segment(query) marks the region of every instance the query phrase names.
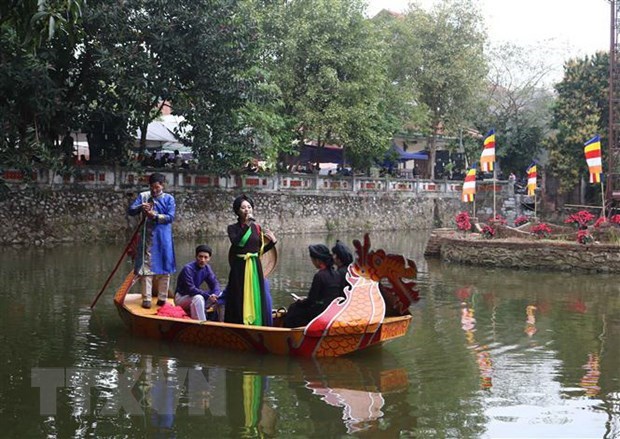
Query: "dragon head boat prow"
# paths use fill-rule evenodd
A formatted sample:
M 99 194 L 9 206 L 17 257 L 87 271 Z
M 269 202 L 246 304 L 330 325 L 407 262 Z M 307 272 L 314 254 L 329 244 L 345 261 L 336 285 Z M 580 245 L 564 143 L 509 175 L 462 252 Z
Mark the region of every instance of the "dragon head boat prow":
M 371 251 L 369 234 L 365 234 L 363 245 L 357 240 L 352 241 L 358 256 L 352 267 L 357 275 L 381 283 L 380 290 L 390 309 L 400 315 L 406 314 L 410 305 L 419 300 L 419 293 L 415 288 L 414 280 L 417 275 L 417 268 L 415 262 L 400 255 L 386 254 L 384 250 Z
M 326 356 L 324 350 L 336 349 L 319 340 L 326 336 L 349 337 L 352 344 L 359 348 L 371 343 L 378 334 L 386 316 L 406 315 L 410 304 L 418 299 L 418 292 L 414 289 L 415 283 L 409 279 L 415 278 L 417 271 L 414 262 L 401 256 L 386 254 L 384 250 L 370 251 L 370 237 L 365 233 L 363 246 L 358 240 L 353 241 L 357 255 L 357 260 L 348 266 L 347 280 L 350 286 L 344 289 L 344 298 L 334 299 L 326 309 L 306 326 L 304 334 L 311 337 L 318 337 L 311 349 L 308 344 L 302 348 L 314 350 L 314 356 Z M 386 304 L 391 307 L 386 310 Z

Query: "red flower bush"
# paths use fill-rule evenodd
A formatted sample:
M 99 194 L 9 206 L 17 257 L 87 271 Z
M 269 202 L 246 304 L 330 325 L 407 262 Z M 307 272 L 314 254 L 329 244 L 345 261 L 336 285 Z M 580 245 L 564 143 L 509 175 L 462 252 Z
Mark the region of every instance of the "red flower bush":
M 579 230 L 577 234 L 577 241 L 581 244 L 589 244 L 593 242 L 594 242 L 594 238 L 592 236 L 588 231 L 589 230 Z
M 460 212 L 460 213 L 456 215 L 456 221 L 457 227 L 459 230 L 466 231 L 470 231 L 472 227 L 469 214 L 466 212 Z
M 518 227 L 529 222 L 529 218 L 527 216 L 523 215 L 521 215 L 516 218 L 514 222 L 515 226 Z
M 606 224 L 608 222 L 606 217 L 602 216 L 598 218 L 594 224 L 595 229 L 596 228 L 599 228 L 601 225 Z
M 486 225 L 482 228 L 481 232 L 483 237 L 490 239 L 494 237 L 496 233 L 495 229 L 491 226 L 490 225 Z
M 595 217 L 593 214 L 585 210 L 583 210 L 571 215 L 565 220 L 565 223 L 573 223 L 577 224 L 579 231 L 587 228 L 589 222 L 593 220 Z
M 531 233 L 532 233 L 539 239 L 547 238 L 550 236 L 551 232 L 551 228 L 545 223 L 541 223 L 536 225 L 531 228 Z
M 506 225 L 507 222 L 505 218 L 498 214 L 496 214 L 494 218 L 489 221 L 489 222 L 493 224 Z
M 609 221 L 614 224 L 620 224 L 620 214 L 612 215 Z

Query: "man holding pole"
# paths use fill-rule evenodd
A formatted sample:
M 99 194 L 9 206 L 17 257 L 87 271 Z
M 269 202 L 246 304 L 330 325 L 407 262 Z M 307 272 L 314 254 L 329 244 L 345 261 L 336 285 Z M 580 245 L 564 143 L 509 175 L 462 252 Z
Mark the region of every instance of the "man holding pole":
M 150 190 L 141 192 L 135 200 L 129 207 L 127 212 L 131 216 L 142 214 L 145 220 L 138 233 L 139 237 L 134 267 L 134 274 L 141 276 L 142 288 L 142 308 L 151 308 L 153 291 L 157 292 L 158 298 L 157 305 L 161 306 L 166 302 L 171 274 L 176 271 L 174 248 L 172 234 L 172 223 L 175 217 L 176 204 L 173 196 L 163 192 L 164 188 L 165 178 L 162 174 L 154 173 L 149 178 Z

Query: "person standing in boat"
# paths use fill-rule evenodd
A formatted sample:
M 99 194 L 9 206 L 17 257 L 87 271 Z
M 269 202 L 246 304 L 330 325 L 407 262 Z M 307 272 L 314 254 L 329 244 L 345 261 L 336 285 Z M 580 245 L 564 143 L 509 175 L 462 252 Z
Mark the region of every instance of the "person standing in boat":
M 237 197 L 233 203 L 233 210 L 237 216 L 237 222 L 228 226 L 227 231 L 231 244 L 229 255 L 230 270 L 228 283 L 226 288 L 225 315 L 224 321 L 228 323 L 235 323 L 251 325 L 268 325 L 271 320 L 271 305 L 266 293 L 263 272 L 260 258 L 262 254 L 273 249 L 276 243 L 276 236 L 269 230 L 263 230 L 260 225 L 256 223 L 253 215 L 254 201 L 244 194 Z
M 151 308 L 153 290 L 157 291 L 158 298 L 157 305 L 162 306 L 166 302 L 171 274 L 176 271 L 174 247 L 172 233 L 172 223 L 175 217 L 176 204 L 173 196 L 164 192 L 165 177 L 159 173 L 155 173 L 149 176 L 150 191 L 141 192 L 135 200 L 129 207 L 127 211 L 130 216 L 141 214 L 146 216 L 142 229 L 138 232 L 139 237 L 134 266 L 134 274 L 141 276 L 142 288 L 142 308 Z
M 175 293 L 175 304 L 181 307 L 190 314 L 192 319 L 203 320 L 207 320 L 206 309 L 215 304 L 221 294 L 221 290 L 220 285 L 216 276 L 209 264 L 212 256 L 212 249 L 207 245 L 199 245 L 195 251 L 195 260 L 185 265 L 178 275 Z M 208 288 L 203 290 L 199 287 L 205 282 Z
M 331 250 L 335 266 L 337 271 L 341 277 L 341 290 L 345 288 L 348 284 L 346 279 L 346 275 L 348 270 L 348 266 L 353 262 L 353 256 L 349 248 L 340 241 L 338 239 L 334 245 Z
M 345 297 L 341 287 L 341 275 L 334 267 L 334 262 L 332 256 L 328 247 L 322 244 L 309 245 L 309 252 L 312 263 L 318 270 L 314 275 L 310 289 L 307 298 L 298 300 L 289 306 L 287 313 L 284 320 L 284 326 L 290 328 L 305 326 L 313 319 L 325 310 L 330 303 L 337 297 Z

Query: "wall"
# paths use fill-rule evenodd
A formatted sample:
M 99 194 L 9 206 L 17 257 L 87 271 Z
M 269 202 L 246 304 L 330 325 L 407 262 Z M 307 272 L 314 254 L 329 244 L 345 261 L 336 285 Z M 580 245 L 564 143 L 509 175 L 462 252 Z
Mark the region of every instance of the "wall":
M 236 220 L 231 208 L 233 197 L 245 192 L 255 199 L 257 219 L 278 234 L 303 233 L 323 233 L 331 231 L 413 230 L 453 225 L 455 214 L 466 207 L 460 200 L 460 182 L 351 177 L 338 177 L 311 175 L 240 176 L 218 177 L 182 171 L 165 171 L 168 183 L 166 190 L 175 196 L 177 203 L 177 216 L 174 227 L 176 237 L 212 236 L 225 234 L 226 226 Z M 29 183 L 19 171 L 3 172 L 6 184 L 0 194 L 0 245 L 33 243 L 37 244 L 94 240 L 123 241 L 135 223 L 124 215 L 126 207 L 139 191 L 146 190 L 147 174 L 129 170 L 89 169 L 76 176 L 61 177 L 45 170 L 34 173 Z M 497 184 L 496 193 L 500 213 L 506 214 L 502 207 L 511 194 L 509 185 Z M 484 210 L 489 203 L 489 191 L 481 191 L 478 207 Z

